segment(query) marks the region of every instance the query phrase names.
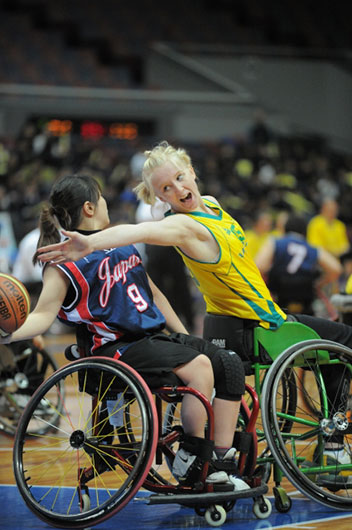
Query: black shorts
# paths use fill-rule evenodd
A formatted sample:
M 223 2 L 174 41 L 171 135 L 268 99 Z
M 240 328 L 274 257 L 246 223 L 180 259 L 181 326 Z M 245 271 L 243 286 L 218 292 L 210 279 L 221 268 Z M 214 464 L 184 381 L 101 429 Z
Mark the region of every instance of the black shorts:
M 203 339 L 190 335 L 179 333 L 172 333 L 168 335 L 161 332 L 141 339 L 130 344 L 126 349 L 124 347 L 120 360 L 133 367 L 146 381 L 150 387 L 155 388 L 164 385 L 174 385 L 183 384 L 173 371 L 173 369 L 189 362 L 201 354 L 204 354 L 211 359 L 211 355 L 220 348 Z M 114 345 L 110 345 L 100 353 L 106 356 L 114 357 L 119 348 L 119 342 Z

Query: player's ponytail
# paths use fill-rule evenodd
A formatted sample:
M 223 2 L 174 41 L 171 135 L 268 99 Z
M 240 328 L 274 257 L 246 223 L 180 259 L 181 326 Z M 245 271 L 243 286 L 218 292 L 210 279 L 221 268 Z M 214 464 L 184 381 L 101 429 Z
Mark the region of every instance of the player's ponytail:
M 61 238 L 60 229 L 72 231 L 76 230 L 81 222 L 83 205 L 87 201 L 97 204 L 101 194 L 101 188 L 98 182 L 92 176 L 73 175 L 75 176 L 67 176 L 55 182 L 50 195 L 49 204 L 42 207 L 39 224 L 40 231 L 40 235 L 38 243 L 38 248 L 44 246 L 60 242 Z M 33 258 L 33 263 L 37 263 L 37 252 Z

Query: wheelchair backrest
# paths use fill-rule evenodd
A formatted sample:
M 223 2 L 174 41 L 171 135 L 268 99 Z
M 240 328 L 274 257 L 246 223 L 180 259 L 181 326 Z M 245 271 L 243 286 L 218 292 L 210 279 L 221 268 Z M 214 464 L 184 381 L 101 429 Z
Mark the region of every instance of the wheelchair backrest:
M 276 330 L 269 330 L 259 326 L 254 329 L 254 356 L 255 360 L 260 359 L 260 347 L 264 348 L 271 360 L 275 360 L 281 353 L 289 347 L 306 340 L 320 339 L 319 335 L 314 330 L 303 324 L 298 322 L 285 322 L 282 326 Z

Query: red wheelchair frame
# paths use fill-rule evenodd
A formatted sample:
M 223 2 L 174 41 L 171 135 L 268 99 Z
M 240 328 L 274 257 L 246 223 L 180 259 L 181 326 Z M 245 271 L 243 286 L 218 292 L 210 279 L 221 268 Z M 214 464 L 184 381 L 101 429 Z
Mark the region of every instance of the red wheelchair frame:
M 253 511 L 258 518 L 268 517 L 271 512 L 271 504 L 264 496 L 269 487 L 254 472 L 256 460 L 256 437 L 255 424 L 259 409 L 259 402 L 255 391 L 247 385 L 247 391 L 252 399 L 251 410 L 243 399 L 241 408 L 241 427 L 250 442 L 240 449 L 238 463 L 240 471 L 251 489 L 236 492 L 231 485 L 214 485 L 206 483 L 208 463 L 204 464 L 200 480 L 192 486 L 182 486 L 169 476 L 165 478 L 157 466 L 165 461 L 172 465 L 176 447 L 183 434 L 179 425 L 172 426 L 167 432 L 163 432 L 163 402 L 180 401 L 185 394 L 191 394 L 201 401 L 207 412 L 207 424 L 204 437 L 213 441 L 214 433 L 214 416 L 211 404 L 204 395 L 191 388 L 183 386 L 167 386 L 151 391 L 141 376 L 132 368 L 121 361 L 103 357 L 89 357 L 72 362 L 57 371 L 39 387 L 30 400 L 19 423 L 14 446 L 14 473 L 19 490 L 27 505 L 38 517 L 51 525 L 66 528 L 82 528 L 100 523 L 119 512 L 136 494 L 141 487 L 152 493 L 141 498 L 148 504 L 175 503 L 194 508 L 198 515 L 204 515 L 209 524 L 217 526 L 226 520 L 226 514 L 240 498 L 253 498 Z M 32 451 L 33 438 L 28 440 L 28 433 L 32 419 L 39 415 L 40 404 L 44 401 L 49 404 L 67 382 L 73 382 L 76 405 L 63 403 L 62 419 L 59 425 L 53 425 L 53 432 L 38 441 L 43 450 Z M 111 427 L 109 415 L 102 416 L 103 407 L 112 396 L 118 404 L 121 393 L 124 397 L 120 404 L 123 420 L 120 427 Z M 52 478 L 42 473 L 44 466 L 55 468 L 56 472 Z M 55 456 L 48 457 L 45 451 L 45 441 L 52 445 Z M 70 397 L 70 386 L 64 393 Z M 116 487 L 111 485 L 116 478 Z

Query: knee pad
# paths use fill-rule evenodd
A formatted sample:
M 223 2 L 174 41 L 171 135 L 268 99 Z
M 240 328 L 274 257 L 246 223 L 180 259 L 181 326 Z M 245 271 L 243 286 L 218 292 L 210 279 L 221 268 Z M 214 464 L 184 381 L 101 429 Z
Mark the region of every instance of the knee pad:
M 230 350 L 225 350 L 219 349 L 215 354 L 211 356 L 211 360 L 214 374 L 216 394 L 216 397 L 227 400 L 234 401 L 239 401 L 244 393 L 245 391 L 245 373 L 243 364 L 239 356 L 234 352 Z

